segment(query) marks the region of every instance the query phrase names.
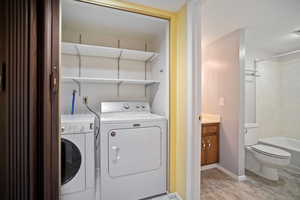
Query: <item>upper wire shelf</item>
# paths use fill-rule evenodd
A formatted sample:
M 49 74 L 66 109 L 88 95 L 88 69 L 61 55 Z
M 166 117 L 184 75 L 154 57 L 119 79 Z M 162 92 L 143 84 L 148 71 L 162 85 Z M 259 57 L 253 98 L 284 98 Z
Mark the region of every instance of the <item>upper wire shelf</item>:
M 87 56 L 104 57 L 118 59 L 132 60 L 148 62 L 149 60 L 150 62 L 154 59 L 159 55 L 158 53 L 154 52 L 143 51 L 126 49 L 109 47 L 93 45 L 82 44 L 78 43 L 62 42 L 61 45 L 62 49 L 61 47 L 62 54 L 65 54 L 81 56 Z

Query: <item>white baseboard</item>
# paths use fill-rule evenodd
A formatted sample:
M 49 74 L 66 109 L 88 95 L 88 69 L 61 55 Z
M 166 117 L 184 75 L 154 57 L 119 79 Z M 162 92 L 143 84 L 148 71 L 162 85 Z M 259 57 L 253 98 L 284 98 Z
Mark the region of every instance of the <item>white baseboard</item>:
M 169 199 L 172 200 L 182 200 L 182 199 L 178 193 L 176 192 L 174 193 L 168 194 Z
M 218 168 L 218 164 L 216 163 L 214 164 L 206 165 L 201 167 L 201 171 L 207 170 L 215 168 Z
M 246 175 L 241 175 L 243 176 L 238 176 L 238 181 L 243 181 L 247 180 L 247 179 Z
M 216 164 L 206 165 L 201 167 L 201 171 L 207 170 L 211 169 L 216 168 L 220 170 L 234 179 L 238 181 L 244 181 L 248 178 L 245 175 L 239 176 L 235 174 L 221 166 L 217 163 Z
M 228 175 L 234 179 L 238 181 L 245 181 L 247 179 L 245 175 L 243 175 L 239 176 L 235 174 L 230 171 L 219 165 L 218 166 L 217 168 Z
M 164 195 L 149 199 L 150 200 L 182 200 L 182 199 L 179 194 L 175 192 L 176 193 L 171 193 Z

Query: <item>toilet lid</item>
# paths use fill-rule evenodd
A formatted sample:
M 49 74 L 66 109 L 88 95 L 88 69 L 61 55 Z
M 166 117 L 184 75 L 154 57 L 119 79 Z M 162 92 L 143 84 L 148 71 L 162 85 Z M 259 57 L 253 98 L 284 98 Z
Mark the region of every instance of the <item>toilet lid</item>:
M 288 152 L 281 149 L 265 145 L 257 144 L 259 145 L 253 145 L 252 148 L 253 150 L 266 155 L 279 158 L 287 158 L 291 157 L 291 154 Z

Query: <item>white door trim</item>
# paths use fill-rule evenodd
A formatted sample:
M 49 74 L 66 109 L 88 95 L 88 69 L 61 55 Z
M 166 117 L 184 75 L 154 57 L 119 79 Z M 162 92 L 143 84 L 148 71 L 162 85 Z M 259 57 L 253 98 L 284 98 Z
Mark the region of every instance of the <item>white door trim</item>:
M 187 175 L 186 196 L 187 200 L 200 200 L 200 171 L 201 167 L 200 164 L 201 160 L 200 157 L 201 153 L 200 149 L 201 133 L 201 123 L 199 120 L 199 116 L 201 113 L 201 9 L 200 0 L 189 0 L 187 3 L 187 61 L 188 78 L 187 76 L 188 84 L 187 114 L 188 112 L 187 121 Z

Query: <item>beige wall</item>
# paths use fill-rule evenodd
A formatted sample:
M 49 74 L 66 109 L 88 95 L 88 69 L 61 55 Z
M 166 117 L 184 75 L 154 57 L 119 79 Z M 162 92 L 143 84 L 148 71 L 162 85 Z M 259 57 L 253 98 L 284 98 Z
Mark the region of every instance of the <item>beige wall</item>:
M 209 45 L 203 50 L 203 72 L 202 76 L 203 84 L 202 88 L 203 104 L 202 103 L 204 113 L 217 114 L 221 115 L 220 151 L 220 165 L 226 169 L 237 175 L 243 175 L 244 171 L 243 162 L 244 153 L 243 142 L 243 134 L 241 137 L 241 128 L 243 125 L 244 113 L 243 109 L 244 99 L 243 87 L 244 83 L 243 78 L 244 62 L 241 58 L 242 42 L 244 31 L 239 30 L 225 36 Z

